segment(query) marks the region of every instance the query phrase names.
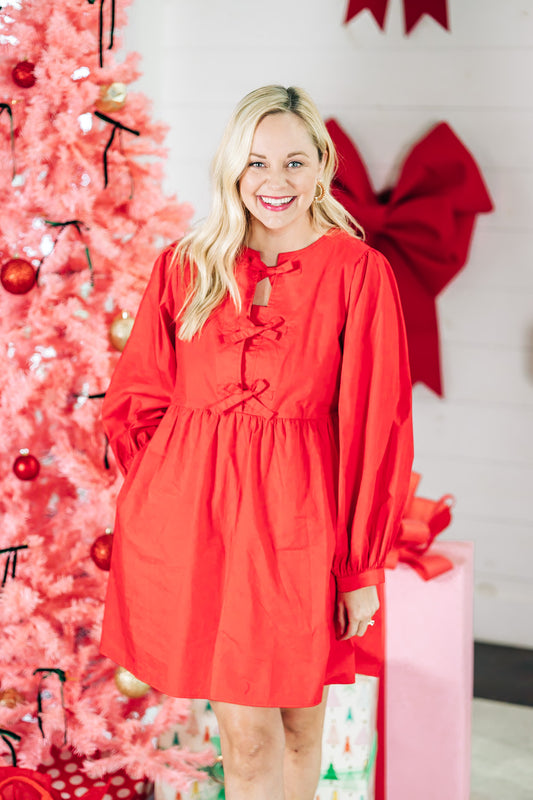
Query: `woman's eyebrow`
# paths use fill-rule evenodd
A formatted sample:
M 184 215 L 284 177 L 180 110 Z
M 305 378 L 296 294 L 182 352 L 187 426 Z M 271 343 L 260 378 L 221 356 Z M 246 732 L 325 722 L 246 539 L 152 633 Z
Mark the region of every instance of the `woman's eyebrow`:
M 299 155 L 303 155 L 304 156 L 309 157 L 309 154 L 303 151 L 297 151 L 289 153 L 288 153 L 286 157 L 289 158 Z M 250 158 L 257 158 L 266 160 L 267 156 L 254 153 L 250 153 Z

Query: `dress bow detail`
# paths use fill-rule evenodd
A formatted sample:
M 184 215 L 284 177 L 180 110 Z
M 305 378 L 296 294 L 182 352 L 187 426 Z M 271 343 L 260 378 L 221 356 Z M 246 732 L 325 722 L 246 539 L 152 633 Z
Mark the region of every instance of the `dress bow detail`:
M 470 153 L 446 123 L 440 123 L 415 145 L 402 166 L 396 186 L 379 194 L 374 191 L 361 158 L 355 146 L 335 120 L 328 120 L 327 126 L 339 156 L 339 165 L 332 188 L 333 194 L 365 229 L 368 243 L 386 256 L 394 271 L 401 298 L 408 339 L 412 382 L 423 382 L 439 395 L 443 395 L 440 362 L 438 329 L 435 298 L 466 263 L 476 214 L 491 211 L 493 206 L 478 167 Z
M 213 411 L 223 412 L 240 404 L 246 401 L 248 407 L 258 412 L 261 416 L 265 416 L 270 419 L 277 413 L 264 404 L 258 395 L 263 395 L 269 398 L 273 397 L 273 391 L 267 391 L 270 385 L 266 379 L 257 379 L 249 386 L 239 383 L 232 383 L 221 386 L 220 390 L 227 396 L 206 407 Z
M 221 334 L 223 341 L 230 343 L 237 343 L 246 339 L 252 339 L 258 337 L 263 337 L 275 341 L 279 340 L 286 327 L 283 323 L 285 322 L 284 317 L 277 315 L 262 325 L 257 325 L 251 322 L 243 325 L 237 328 L 226 331 Z
M 272 275 L 273 276 L 287 274 L 295 272 L 300 273 L 302 269 L 300 261 L 296 258 L 287 260 L 275 265 L 267 266 L 260 260 L 260 257 L 257 251 L 250 251 L 249 258 L 250 262 L 261 274 L 264 277 Z
M 444 495 L 440 500 L 436 501 L 420 497 L 414 497 L 414 493 L 420 479 L 420 475 L 412 472 L 409 497 L 404 516 L 401 522 L 399 535 L 394 547 L 388 554 L 385 563 L 386 568 L 395 568 L 399 561 L 407 563 L 426 581 L 454 568 L 452 562 L 446 557 L 436 554 L 427 553 L 434 540 L 451 522 L 451 509 L 454 499 L 452 495 Z

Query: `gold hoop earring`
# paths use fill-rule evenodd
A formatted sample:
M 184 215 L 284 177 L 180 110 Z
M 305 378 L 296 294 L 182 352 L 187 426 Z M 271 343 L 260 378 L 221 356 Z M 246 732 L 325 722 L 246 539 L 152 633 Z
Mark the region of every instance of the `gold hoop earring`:
M 326 194 L 326 190 L 323 184 L 319 181 L 317 181 L 316 188 L 316 192 L 314 197 L 314 201 L 318 203 L 322 201 L 323 201 L 324 198 Z

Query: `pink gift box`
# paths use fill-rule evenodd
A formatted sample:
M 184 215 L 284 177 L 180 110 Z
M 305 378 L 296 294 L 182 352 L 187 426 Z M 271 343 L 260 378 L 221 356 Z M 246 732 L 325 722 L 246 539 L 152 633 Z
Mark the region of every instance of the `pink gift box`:
M 446 556 L 454 563 L 454 569 L 425 582 L 408 564 L 400 563 L 394 570 L 387 570 L 385 589 L 386 651 L 386 683 L 385 766 L 386 800 L 468 800 L 470 793 L 470 761 L 471 705 L 473 693 L 473 542 L 434 542 L 430 554 Z

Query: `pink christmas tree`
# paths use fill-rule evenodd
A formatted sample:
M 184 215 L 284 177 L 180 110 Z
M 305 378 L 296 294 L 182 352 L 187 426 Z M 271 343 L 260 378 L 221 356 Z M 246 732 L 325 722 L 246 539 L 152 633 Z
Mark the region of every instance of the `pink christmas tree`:
M 104 568 L 110 537 L 100 539 L 113 524 L 114 504 L 121 479 L 108 450 L 100 421 L 101 401 L 127 333 L 154 260 L 162 246 L 182 235 L 192 210 L 161 192 L 164 126 L 151 121 L 148 98 L 127 88 L 138 76 L 138 55 L 129 53 L 121 64 L 115 58 L 129 0 L 117 0 L 108 6 L 93 0 L 67 0 L 49 5 L 38 0 L 4 0 L 0 12 L 0 201 L 3 215 L 0 233 L 0 321 L 3 356 L 0 377 L 1 526 L 0 613 L 0 727 L 21 737 L 15 745 L 19 766 L 34 768 L 48 755 L 52 745 L 67 746 L 86 757 L 85 766 L 92 777 L 123 767 L 133 777 L 162 778 L 183 789 L 199 764 L 208 764 L 212 753 L 191 754 L 175 746 L 165 751 L 157 749 L 157 736 L 172 724 L 186 719 L 189 702 L 162 697 L 151 689 L 137 700 L 120 692 L 114 680 L 116 665 L 98 655 L 98 647 L 107 573 L 91 559 L 91 547 L 98 540 L 93 556 Z M 11 760 L 5 740 L 0 739 L 0 764 Z

